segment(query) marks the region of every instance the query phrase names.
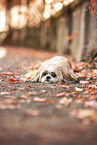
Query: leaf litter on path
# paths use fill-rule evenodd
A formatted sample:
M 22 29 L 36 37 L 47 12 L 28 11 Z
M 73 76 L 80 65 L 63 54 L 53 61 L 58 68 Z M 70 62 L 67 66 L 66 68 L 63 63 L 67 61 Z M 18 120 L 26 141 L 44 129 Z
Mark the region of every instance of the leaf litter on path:
M 64 109 L 64 105 L 69 106 L 72 102 L 75 103 L 75 111 L 73 111 L 73 113 L 77 114 L 73 117 L 78 118 L 83 120 L 87 118 L 94 119 L 96 124 L 97 122 L 96 120 L 97 116 L 97 101 L 97 70 L 95 66 L 95 69 L 93 63 L 97 66 L 96 61 L 91 64 L 88 64 L 88 62 L 72 62 L 74 71 L 80 78 L 80 80 L 78 84 L 71 84 L 60 82 L 56 84 L 50 84 L 48 88 L 46 88 L 46 84 L 44 84 L 45 88 L 39 87 L 42 85 L 38 86 L 36 83 L 36 87 L 40 88 L 40 90 L 38 91 L 34 90 L 35 88 L 34 84 L 33 84 L 29 82 L 23 82 L 21 83 L 20 79 L 23 71 L 24 70 L 28 71 L 28 68 L 31 70 L 38 68 L 39 68 L 41 62 L 55 55 L 56 54 L 51 55 L 50 53 L 46 53 L 49 55 L 44 55 L 45 53 L 44 52 L 40 53 L 32 50 L 27 50 L 25 54 L 23 54 L 24 49 L 20 51 L 21 56 L 16 48 L 15 50 L 10 52 L 13 54 L 14 52 L 14 62 L 16 58 L 16 63 L 19 59 L 20 62 L 20 57 L 24 59 L 26 59 L 19 63 L 21 64 L 15 68 L 17 72 L 12 73 L 11 68 L 11 63 L 15 64 L 14 63 L 10 61 L 10 63 L 9 64 L 1 65 L 0 67 L 0 71 L 3 71 L 0 75 L 0 81 L 3 85 L 2 89 L 0 94 L 4 100 L 3 103 L 1 99 L 0 104 L 1 108 L 5 108 L 14 109 L 19 108 L 19 104 L 22 105 L 19 103 L 45 103 L 49 104 L 53 103 L 57 104 L 59 109 Z M 29 114 L 33 116 L 38 116 L 36 115 L 40 113 L 38 112 L 37 108 L 35 113 L 34 110 L 29 110 L 28 113 Z M 34 60 L 36 61 L 30 62 L 28 63 L 27 58 L 28 57 L 32 60 L 36 55 L 37 59 Z M 80 109 L 76 106 L 80 104 L 84 106 Z M 12 86 L 15 87 L 17 85 L 17 89 L 15 92 Z M 50 93 L 51 96 L 46 96 L 49 95 L 49 92 L 50 88 L 53 93 Z M 17 96 L 16 92 L 20 93 L 22 93 Z M 21 75 L 18 74 L 18 71 L 20 71 Z M 17 84 L 22 84 L 21 87 Z M 28 67 L 30 63 L 32 66 Z M 10 82 L 7 85 L 6 82 Z M 4 82 L 6 83 L 4 85 L 3 81 Z M 4 88 L 6 87 L 7 89 Z

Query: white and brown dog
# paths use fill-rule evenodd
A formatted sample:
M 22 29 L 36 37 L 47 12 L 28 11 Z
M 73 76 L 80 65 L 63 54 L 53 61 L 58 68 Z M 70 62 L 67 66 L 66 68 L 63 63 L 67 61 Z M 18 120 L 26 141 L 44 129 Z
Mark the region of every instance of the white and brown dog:
M 33 82 L 51 83 L 66 81 L 77 81 L 77 77 L 75 73 L 74 73 L 70 62 L 65 58 L 61 56 L 56 56 L 52 58 L 43 62 L 39 68 L 39 69 L 31 71 L 30 71 L 23 76 L 28 80 L 31 80 Z

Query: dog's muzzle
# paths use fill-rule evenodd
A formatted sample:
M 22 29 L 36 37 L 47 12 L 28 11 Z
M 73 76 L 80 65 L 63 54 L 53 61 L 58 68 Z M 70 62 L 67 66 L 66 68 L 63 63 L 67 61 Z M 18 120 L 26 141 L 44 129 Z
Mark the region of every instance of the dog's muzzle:
M 47 75 L 45 81 L 49 82 L 51 77 L 52 76 Z

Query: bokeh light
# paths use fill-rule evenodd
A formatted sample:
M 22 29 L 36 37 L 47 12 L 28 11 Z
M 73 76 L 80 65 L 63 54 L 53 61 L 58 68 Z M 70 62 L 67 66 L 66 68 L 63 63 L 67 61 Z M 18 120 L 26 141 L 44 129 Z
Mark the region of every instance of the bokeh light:
M 15 5 L 14 8 L 13 6 L 9 12 L 9 24 L 12 28 L 21 29 L 27 27 L 25 26 L 32 27 L 38 24 L 43 20 L 45 21 L 46 20 L 55 15 L 60 11 L 64 8 L 63 7 L 68 5 L 74 1 L 75 0 L 60 0 L 62 1 L 56 0 L 37 0 L 33 1 L 30 1 L 28 6 L 26 2 L 21 4 L 22 5 Z M 8 24 L 6 22 L 7 17 L 6 16 L 6 10 L 3 5 L 3 7 L 0 10 L 0 32 L 5 31 L 9 30 L 8 29 Z

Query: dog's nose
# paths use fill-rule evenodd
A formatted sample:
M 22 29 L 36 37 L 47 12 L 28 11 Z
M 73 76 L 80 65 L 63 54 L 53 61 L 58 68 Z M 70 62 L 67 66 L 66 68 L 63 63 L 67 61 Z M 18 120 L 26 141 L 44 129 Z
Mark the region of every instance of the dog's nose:
M 47 76 L 46 79 L 48 80 L 52 77 L 49 76 Z

